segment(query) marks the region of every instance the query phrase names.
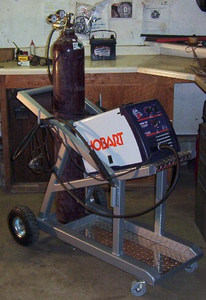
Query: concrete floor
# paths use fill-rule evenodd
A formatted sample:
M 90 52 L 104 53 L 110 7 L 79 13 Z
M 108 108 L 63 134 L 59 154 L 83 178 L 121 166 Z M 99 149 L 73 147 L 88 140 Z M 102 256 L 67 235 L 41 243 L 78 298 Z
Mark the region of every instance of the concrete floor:
M 9 232 L 7 225 L 7 214 L 14 206 L 22 204 L 28 206 L 37 215 L 44 194 L 10 194 L 4 193 L 3 188 L 0 191 L 0 234 L 1 238 L 0 245 L 0 299 L 7 300 L 20 300 L 24 299 L 29 300 L 39 299 L 62 300 L 68 299 L 73 300 L 96 300 L 135 299 L 130 292 L 130 286 L 134 277 L 86 253 L 48 235 L 42 232 L 37 243 L 29 247 L 22 247 L 14 241 Z M 199 246 L 205 254 L 206 248 L 206 244 L 194 222 L 195 188 L 193 170 L 184 165 L 181 168 L 181 174 L 176 188 L 172 195 L 168 198 L 166 229 L 173 234 L 190 241 Z M 183 270 L 154 287 L 147 285 L 147 291 L 145 295 L 139 298 L 148 299 L 172 299 L 201 300 L 206 299 L 206 258 L 204 257 L 198 261 L 198 268 L 192 273 L 188 273 Z M 147 184 L 141 188 L 136 189 L 132 188 L 127 193 L 128 197 L 127 201 L 131 211 L 142 209 L 149 202 L 145 200 L 149 198 L 153 191 L 153 186 Z M 151 224 L 152 217 L 152 213 L 141 218 L 140 220 Z

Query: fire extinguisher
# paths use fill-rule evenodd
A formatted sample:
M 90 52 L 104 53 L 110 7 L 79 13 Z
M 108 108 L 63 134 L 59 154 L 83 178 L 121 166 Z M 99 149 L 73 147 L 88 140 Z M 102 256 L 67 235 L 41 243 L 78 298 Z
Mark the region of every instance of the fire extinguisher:
M 85 108 L 85 84 L 84 61 L 84 48 L 83 44 L 76 35 L 71 20 L 72 14 L 67 14 L 62 10 L 53 15 L 49 15 L 48 20 L 53 24 L 54 30 L 59 29 L 61 30 L 59 37 L 54 43 L 52 56 L 53 66 L 52 80 L 53 86 L 53 112 L 56 117 L 72 121 L 80 119 L 83 117 Z M 56 203 L 56 211 L 57 217 L 60 222 L 65 223 L 79 218 L 85 215 L 85 211 L 83 207 L 78 204 L 73 198 L 64 191 L 62 192 L 58 192 Z M 81 171 L 81 167 L 83 168 L 82 158 L 73 149 L 69 149 L 69 156 L 67 165 L 62 176 L 62 181 L 68 181 L 83 178 L 83 172 Z M 85 197 L 85 193 L 84 189 L 77 189 L 72 192 L 83 201 Z M 57 137 L 55 141 L 55 153 L 57 155 L 61 141 Z M 79 170 L 76 165 L 80 166 Z

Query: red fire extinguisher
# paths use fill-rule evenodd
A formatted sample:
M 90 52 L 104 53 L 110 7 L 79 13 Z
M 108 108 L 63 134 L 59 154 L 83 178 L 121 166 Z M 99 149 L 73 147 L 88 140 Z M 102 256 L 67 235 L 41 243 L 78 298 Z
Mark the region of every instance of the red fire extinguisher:
M 61 30 L 59 37 L 54 43 L 53 48 L 53 72 L 52 76 L 53 88 L 53 105 L 54 115 L 59 118 L 69 121 L 77 120 L 83 118 L 85 107 L 85 83 L 84 60 L 84 47 L 82 42 L 77 37 L 70 21 L 72 14 L 66 15 L 61 10 L 57 17 L 57 25 L 59 20 L 59 26 Z M 79 218 L 85 215 L 85 209 L 81 206 L 69 195 L 64 191 L 58 193 L 56 201 L 56 210 L 57 218 L 60 222 L 65 223 Z M 83 178 L 83 172 L 81 171 L 81 167 L 83 168 L 82 158 L 74 150 L 70 149 L 69 152 L 69 158 L 62 177 L 62 181 L 68 181 Z M 83 201 L 85 197 L 85 193 L 84 189 L 75 189 L 72 193 Z M 55 151 L 57 156 L 60 142 L 56 137 L 55 146 Z M 76 165 L 81 166 L 78 169 Z M 51 19 L 56 20 L 53 16 Z

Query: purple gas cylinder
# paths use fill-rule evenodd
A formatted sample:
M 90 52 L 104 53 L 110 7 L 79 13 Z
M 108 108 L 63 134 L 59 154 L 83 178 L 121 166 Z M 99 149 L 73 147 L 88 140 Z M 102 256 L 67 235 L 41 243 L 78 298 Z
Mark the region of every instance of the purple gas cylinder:
M 55 42 L 53 46 L 53 103 L 54 115 L 57 117 L 68 121 L 81 119 L 84 115 L 85 109 L 85 85 L 84 62 L 84 47 L 75 34 L 74 30 L 70 28 L 61 31 L 59 38 Z M 58 192 L 56 202 L 56 212 L 58 220 L 63 223 L 67 223 L 71 221 L 85 216 L 85 209 L 76 202 L 65 190 L 61 192 Z M 83 178 L 83 172 L 77 167 L 73 161 L 74 160 L 76 164 L 83 168 L 82 158 L 75 151 L 71 149 L 69 154 L 69 158 L 61 178 L 63 182 Z M 71 192 L 81 200 L 84 201 L 85 197 L 85 189 L 76 189 Z M 60 141 L 56 137 L 55 148 L 56 156 L 59 148 Z
M 84 113 L 85 103 L 85 85 L 84 62 L 84 48 L 83 44 L 79 41 L 73 29 L 66 29 L 61 32 L 59 37 L 53 46 L 53 76 L 54 98 L 54 110 L 56 115 L 62 118 L 74 120 L 78 119 L 82 117 Z

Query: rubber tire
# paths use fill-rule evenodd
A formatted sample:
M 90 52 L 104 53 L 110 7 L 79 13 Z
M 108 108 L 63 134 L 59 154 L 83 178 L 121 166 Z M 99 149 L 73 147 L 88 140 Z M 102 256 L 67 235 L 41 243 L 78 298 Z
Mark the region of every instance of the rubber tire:
M 39 235 L 39 230 L 36 218 L 32 211 L 27 207 L 25 206 L 20 206 L 13 208 L 8 215 L 8 220 L 7 218 L 8 223 L 8 227 L 10 231 L 11 234 L 16 242 L 23 246 L 28 246 L 35 243 L 38 239 Z M 17 229 L 15 227 L 15 222 L 18 226 L 19 222 L 21 222 L 22 228 L 22 232 L 24 233 L 18 233 Z
M 196 0 L 197 4 L 202 11 L 206 12 L 206 0 Z

